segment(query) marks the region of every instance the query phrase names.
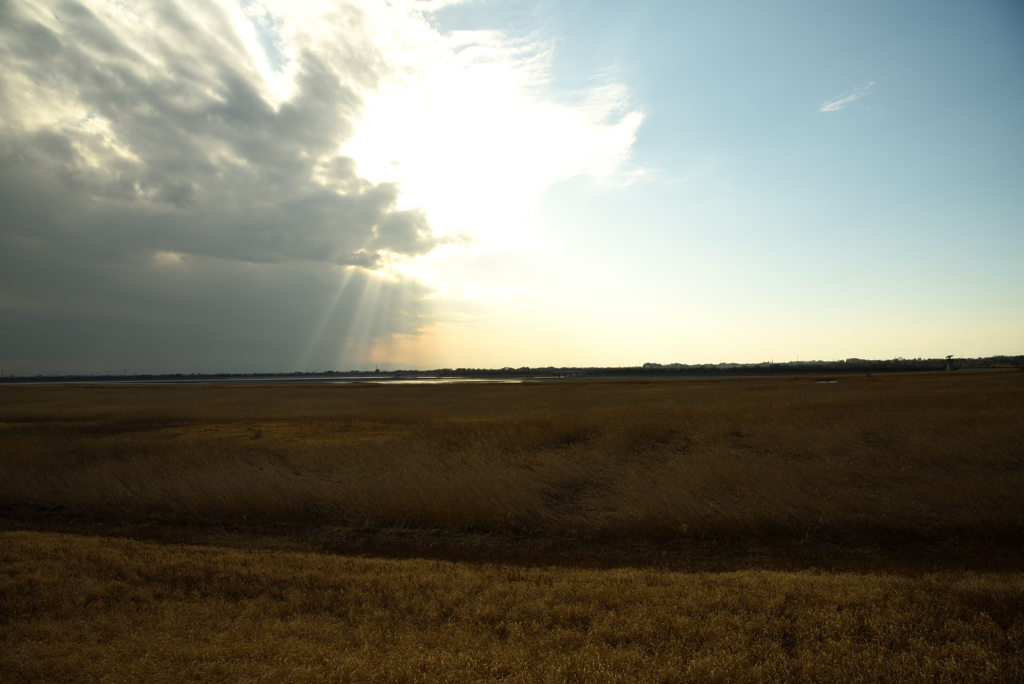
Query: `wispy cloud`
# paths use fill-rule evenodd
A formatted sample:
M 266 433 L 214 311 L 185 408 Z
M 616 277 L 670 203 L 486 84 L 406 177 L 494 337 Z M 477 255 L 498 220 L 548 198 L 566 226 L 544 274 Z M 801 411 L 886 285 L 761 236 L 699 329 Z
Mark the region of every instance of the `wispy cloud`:
M 836 98 L 825 102 L 821 106 L 820 111 L 824 112 L 837 111 L 845 107 L 851 103 L 867 95 L 874 82 L 869 82 L 866 86 L 860 87 L 856 87 L 843 93 Z

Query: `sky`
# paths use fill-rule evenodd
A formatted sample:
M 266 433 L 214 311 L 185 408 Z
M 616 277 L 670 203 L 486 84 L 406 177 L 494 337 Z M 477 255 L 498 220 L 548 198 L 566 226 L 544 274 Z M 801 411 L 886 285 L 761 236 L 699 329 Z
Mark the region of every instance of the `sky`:
M 1024 354 L 1024 5 L 1014 0 L 965 2 L 607 2 L 600 0 L 334 0 L 326 2 L 236 0 L 0 0 L 0 364 L 5 374 L 275 372 L 392 368 L 593 366 Z

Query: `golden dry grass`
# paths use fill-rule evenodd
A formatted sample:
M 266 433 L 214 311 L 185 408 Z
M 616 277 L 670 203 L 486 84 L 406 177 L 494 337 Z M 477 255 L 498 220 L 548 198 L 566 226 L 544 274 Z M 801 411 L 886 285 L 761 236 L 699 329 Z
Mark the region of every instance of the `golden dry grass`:
M 0 395 L 0 510 L 28 512 L 46 510 L 104 520 L 154 520 L 166 523 L 236 522 L 450 529 L 462 531 L 634 539 L 810 539 L 882 544 L 920 540 L 990 540 L 1018 544 L 1024 536 L 1024 372 L 960 372 L 841 378 L 837 384 L 820 384 L 805 378 L 688 381 L 418 386 L 158 386 L 2 387 Z
M 0 387 L 0 605 L 0 681 L 488 681 L 595 682 L 618 681 L 1024 681 L 1024 533 L 1024 373 L 992 372 L 846 378 L 831 386 L 800 379 L 442 386 L 346 386 Z M 164 539 L 164 543 L 30 531 L 49 526 Z M 387 559 L 289 550 L 336 548 L 412 557 Z M 209 539 L 220 546 L 169 544 L 174 539 Z M 489 562 L 453 562 L 459 555 Z
M 0 544 L 0 679 L 11 682 L 316 681 L 349 682 L 665 682 L 688 681 L 727 682 L 801 681 L 806 682 L 1018 682 L 1024 680 L 1024 574 L 953 571 L 917 575 L 747 571 L 720 573 L 693 573 L 651 569 L 586 569 L 358 558 L 288 552 L 171 545 L 34 532 L 2 532 Z

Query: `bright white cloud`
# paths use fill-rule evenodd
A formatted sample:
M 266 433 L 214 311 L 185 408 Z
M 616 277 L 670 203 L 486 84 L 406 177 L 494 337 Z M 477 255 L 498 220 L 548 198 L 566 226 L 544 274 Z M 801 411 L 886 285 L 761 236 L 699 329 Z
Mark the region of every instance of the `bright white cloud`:
M 344 149 L 360 162 L 360 169 L 374 181 L 397 181 L 403 189 L 402 203 L 426 208 L 435 229 L 441 233 L 466 234 L 494 247 L 521 244 L 530 230 L 523 220 L 536 198 L 555 182 L 580 174 L 606 180 L 628 160 L 643 113 L 630 107 L 627 88 L 608 80 L 556 101 L 546 95 L 553 48 L 538 36 L 512 37 L 489 31 L 456 32 L 444 37 L 430 28 L 404 36 L 417 59 L 391 84 L 368 97 L 366 114 Z
M 824 112 L 837 111 L 858 100 L 867 95 L 874 82 L 869 82 L 866 86 L 853 88 L 853 89 L 842 94 L 836 98 L 822 104 L 820 111 Z

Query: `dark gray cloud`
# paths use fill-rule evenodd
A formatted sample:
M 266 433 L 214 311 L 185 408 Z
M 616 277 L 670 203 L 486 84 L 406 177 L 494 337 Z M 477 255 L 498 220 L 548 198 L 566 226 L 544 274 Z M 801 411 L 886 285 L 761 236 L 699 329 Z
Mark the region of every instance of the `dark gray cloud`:
M 317 370 L 365 367 L 387 350 L 395 336 L 414 336 L 423 324 L 425 289 L 414 281 L 382 277 L 364 269 L 351 269 L 342 274 L 328 265 L 316 263 L 255 264 L 201 256 L 186 256 L 153 264 L 127 260 L 100 265 L 93 259 L 82 259 L 72 250 L 55 250 L 43 241 L 0 239 L 0 345 L 6 370 L 18 372 L 95 371 L 128 368 L 129 372 L 176 372 Z M 394 361 L 406 365 L 415 364 L 415 358 L 399 357 Z
M 279 369 L 301 361 L 321 367 L 358 363 L 370 347 L 395 334 L 414 334 L 422 320 L 415 312 L 423 290 L 408 280 L 362 272 L 347 275 L 347 292 L 336 295 L 345 267 L 377 268 L 389 260 L 426 254 L 438 243 L 423 212 L 398 209 L 398 187 L 361 178 L 354 161 L 337 153 L 360 114 L 362 92 L 384 76 L 382 56 L 368 49 L 321 51 L 297 48 L 291 58 L 291 91 L 276 102 L 232 15 L 212 4 L 182 5 L 171 1 L 146 5 L 146 16 L 120 17 L 121 6 L 0 2 L 0 313 L 0 356 L 28 371 L 50 371 L 53 364 L 135 366 L 137 370 L 214 370 Z M 337 42 L 358 42 L 359 12 L 353 9 Z M 311 329 L 320 329 L 321 343 L 310 345 Z M 371 289 L 375 312 L 366 313 Z

